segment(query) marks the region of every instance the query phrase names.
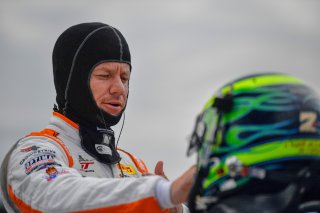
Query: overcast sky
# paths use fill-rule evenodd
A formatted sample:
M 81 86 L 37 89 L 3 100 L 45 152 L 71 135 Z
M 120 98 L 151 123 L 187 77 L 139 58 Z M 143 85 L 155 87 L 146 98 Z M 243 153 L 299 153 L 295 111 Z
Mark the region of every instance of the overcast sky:
M 320 92 L 319 76 L 320 58 L 320 1 L 271 0 L 219 0 L 163 0 L 159 1 L 143 0 L 126 1 L 112 0 L 56 0 L 52 1 L 34 0 L 20 1 L 0 0 L 0 61 L 1 67 L 0 90 L 1 105 L 0 116 L 0 136 L 1 142 L 0 161 L 11 145 L 20 137 L 32 131 L 41 130 L 47 125 L 55 99 L 55 92 L 53 83 L 51 55 L 53 46 L 57 38 L 66 28 L 78 23 L 97 21 L 109 24 L 120 30 L 126 38 L 131 50 L 133 70 L 130 85 L 130 93 L 124 129 L 120 140 L 119 146 L 142 158 L 151 171 L 158 160 L 163 160 L 168 178 L 174 179 L 195 162 L 195 157 L 187 158 L 188 138 L 192 130 L 196 116 L 206 101 L 218 88 L 229 81 L 244 75 L 260 72 L 277 71 L 292 74 L 303 79 Z

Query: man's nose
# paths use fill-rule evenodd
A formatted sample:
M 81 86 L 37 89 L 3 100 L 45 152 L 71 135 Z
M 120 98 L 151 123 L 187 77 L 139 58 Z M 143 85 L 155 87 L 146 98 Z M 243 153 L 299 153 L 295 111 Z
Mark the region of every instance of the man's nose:
M 112 85 L 110 87 L 110 93 L 112 94 L 119 95 L 124 93 L 125 91 L 125 86 L 122 81 L 120 77 L 115 77 L 112 82 Z

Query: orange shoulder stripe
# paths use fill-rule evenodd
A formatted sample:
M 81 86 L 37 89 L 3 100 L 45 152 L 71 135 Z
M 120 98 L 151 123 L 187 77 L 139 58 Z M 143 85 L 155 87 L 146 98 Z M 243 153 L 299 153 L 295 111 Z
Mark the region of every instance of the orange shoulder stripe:
M 104 207 L 90 210 L 86 210 L 74 212 L 75 213 L 103 213 L 107 212 L 122 213 L 131 213 L 136 212 L 143 213 L 147 213 L 151 212 L 155 213 L 159 213 L 170 212 L 167 210 L 162 210 L 159 206 L 157 200 L 153 197 L 149 197 L 134 202 L 120 205 L 116 206 Z
M 57 143 L 63 150 L 65 153 L 67 157 L 69 165 L 69 167 L 72 167 L 74 163 L 73 160 L 73 159 L 68 149 L 62 141 L 56 137 L 59 133 L 51 129 L 45 129 L 39 132 L 33 132 L 28 135 L 29 136 L 35 136 L 46 137 Z
M 40 213 L 42 212 L 34 209 L 23 201 L 16 196 L 13 191 L 11 185 L 9 185 L 8 188 L 8 192 L 10 197 L 14 203 L 21 211 L 22 212 L 39 213 Z
M 119 148 L 116 149 L 120 151 L 121 151 L 128 155 L 132 160 L 136 166 L 138 170 L 142 173 L 147 173 L 149 172 L 147 167 L 144 162 L 140 159 L 131 154 L 130 153 L 123 150 Z

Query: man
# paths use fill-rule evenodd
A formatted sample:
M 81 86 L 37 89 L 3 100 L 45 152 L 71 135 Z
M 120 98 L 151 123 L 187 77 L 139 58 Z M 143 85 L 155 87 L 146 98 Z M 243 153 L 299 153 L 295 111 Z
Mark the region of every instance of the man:
M 117 148 L 113 131 L 111 127 L 118 123 L 125 109 L 129 92 L 129 81 L 131 73 L 131 59 L 128 45 L 124 37 L 117 29 L 102 23 L 83 23 L 69 28 L 61 34 L 56 43 L 53 52 L 53 67 L 54 81 L 57 94 L 56 99 L 57 103 L 49 124 L 43 131 L 31 133 L 19 140 L 8 153 L 2 165 L 1 192 L 4 198 L 4 204 L 9 212 L 162 212 L 168 209 L 181 211 L 181 203 L 185 202 L 192 184 L 192 179 L 194 168 L 190 168 L 184 175 L 172 182 L 165 180 L 161 161 L 155 168 L 156 175 L 150 175 L 145 165 L 142 161 L 126 151 Z
M 273 213 L 320 212 L 320 100 L 319 96 L 300 79 L 282 73 L 266 73 L 243 77 L 227 84 L 211 97 L 198 117 L 195 129 L 190 142 L 189 154 L 196 150 L 198 154 L 198 165 L 199 170 L 190 196 L 189 207 L 192 212 L 237 213 Z

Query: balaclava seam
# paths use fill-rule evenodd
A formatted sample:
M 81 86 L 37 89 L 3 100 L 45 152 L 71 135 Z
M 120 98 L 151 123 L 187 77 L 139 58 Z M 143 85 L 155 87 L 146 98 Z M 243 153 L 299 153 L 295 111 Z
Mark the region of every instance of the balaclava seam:
M 120 59 L 122 62 L 123 56 L 123 49 L 122 42 L 117 32 L 112 28 L 111 28 L 117 37 L 119 42 L 120 48 Z
M 63 109 L 64 114 L 65 114 L 68 100 L 68 95 L 69 87 L 70 83 L 74 68 L 75 62 L 80 51 L 86 42 L 93 34 L 102 29 L 107 28 L 111 28 L 108 26 L 104 26 L 94 30 L 87 35 L 83 40 L 77 49 L 73 58 L 72 63 L 70 70 L 66 87 L 65 92 L 65 103 Z M 89 78 L 90 80 L 90 77 Z

